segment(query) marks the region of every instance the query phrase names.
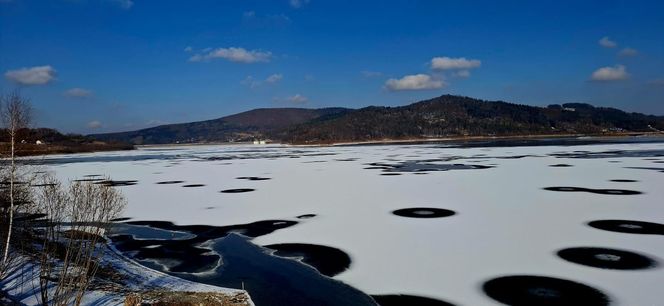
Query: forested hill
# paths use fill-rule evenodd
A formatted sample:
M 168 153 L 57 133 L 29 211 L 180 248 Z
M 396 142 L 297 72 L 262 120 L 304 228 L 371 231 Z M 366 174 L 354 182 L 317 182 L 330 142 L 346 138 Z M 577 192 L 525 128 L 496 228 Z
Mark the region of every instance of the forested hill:
M 128 141 L 135 143 L 163 143 L 249 140 L 259 138 L 292 143 L 322 143 L 447 137 L 462 136 L 500 136 L 570 134 L 608 134 L 638 132 L 656 132 L 664 129 L 664 117 L 625 112 L 614 108 L 594 107 L 588 104 L 574 103 L 544 107 L 527 106 L 499 101 L 485 101 L 462 96 L 444 95 L 436 98 L 398 107 L 380 107 L 374 106 L 353 110 L 339 108 L 317 109 L 260 109 L 218 119 L 199 122 L 161 126 L 149 129 L 123 133 L 91 135 L 97 139 Z
M 313 120 L 322 116 L 347 112 L 347 109 L 340 108 L 307 109 L 299 108 L 266 108 L 262 109 L 256 109 L 216 119 L 196 122 L 163 125 L 135 131 L 90 135 L 99 140 L 129 142 L 135 144 L 199 143 L 204 142 L 232 142 L 251 141 L 258 138 L 263 139 L 267 138 L 278 139 L 285 137 L 282 133 L 292 127 Z
M 318 119 L 292 128 L 288 133 L 288 141 L 294 143 L 359 141 L 467 136 L 498 136 L 560 134 L 595 134 L 629 132 L 651 132 L 664 129 L 664 117 L 625 112 L 612 108 L 603 108 L 581 103 L 569 103 L 561 105 L 550 105 L 544 108 L 497 101 L 486 101 L 460 96 L 445 95 L 436 98 L 398 107 L 367 107 L 338 116 Z

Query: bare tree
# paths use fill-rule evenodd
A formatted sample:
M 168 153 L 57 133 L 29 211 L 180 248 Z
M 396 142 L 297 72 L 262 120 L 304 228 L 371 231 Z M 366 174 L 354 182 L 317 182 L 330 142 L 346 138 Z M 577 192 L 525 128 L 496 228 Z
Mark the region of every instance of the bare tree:
M 104 247 L 99 243 L 105 241 L 104 235 L 111 225 L 111 220 L 118 217 L 126 204 L 125 199 L 119 191 L 110 186 L 91 182 L 72 182 L 68 189 L 63 188 L 59 182 L 51 177 L 46 177 L 36 201 L 42 212 L 47 215 L 48 222 L 42 238 L 42 244 L 40 259 L 40 288 L 42 305 L 79 305 L 100 266 L 100 260 L 104 252 Z
M 16 146 L 17 136 L 20 130 L 28 127 L 31 120 L 32 109 L 28 100 L 22 97 L 17 90 L 0 97 L 0 116 L 3 124 L 9 136 L 11 144 L 10 155 L 10 160 L 11 164 L 9 174 L 9 197 L 8 220 L 8 226 L 4 246 L 1 267 L 6 267 L 8 263 L 8 256 L 12 232 L 14 217 L 15 192 L 14 192 L 16 176 Z

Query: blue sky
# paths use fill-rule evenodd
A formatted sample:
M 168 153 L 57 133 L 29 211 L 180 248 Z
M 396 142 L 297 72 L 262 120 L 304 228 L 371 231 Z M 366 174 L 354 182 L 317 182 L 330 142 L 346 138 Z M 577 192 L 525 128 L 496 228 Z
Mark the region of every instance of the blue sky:
M 372 105 L 402 105 L 447 93 L 542 106 L 552 103 L 582 102 L 634 111 L 664 115 L 664 1 L 522 1 L 460 1 L 228 0 L 224 1 L 116 0 L 0 0 L 0 92 L 7 92 L 19 88 L 36 108 L 36 125 L 57 128 L 65 132 L 88 133 L 139 129 L 160 124 L 210 119 L 259 107 L 313 107 L 340 106 L 357 108 Z

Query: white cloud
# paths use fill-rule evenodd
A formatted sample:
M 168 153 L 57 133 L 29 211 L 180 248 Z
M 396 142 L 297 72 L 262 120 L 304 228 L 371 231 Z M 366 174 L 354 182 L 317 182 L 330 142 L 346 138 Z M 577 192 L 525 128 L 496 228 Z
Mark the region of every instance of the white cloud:
M 225 59 L 232 62 L 246 63 L 269 62 L 272 56 L 272 53 L 268 51 L 254 50 L 247 50 L 243 48 L 229 47 L 231 48 L 218 48 L 202 54 L 195 54 L 188 60 L 194 62 L 206 61 L 218 58 Z
M 477 68 L 481 66 L 481 61 L 474 59 L 467 59 L 464 57 L 457 58 L 443 57 L 434 57 L 431 61 L 431 69 L 436 70 L 467 70 Z
M 372 71 L 364 70 L 365 71 L 361 71 L 361 73 L 364 78 L 368 78 L 379 77 L 383 75 L 381 72 Z
M 396 79 L 392 78 L 387 80 L 385 84 L 386 88 L 392 91 L 413 90 L 422 90 L 443 88 L 446 84 L 444 81 L 435 79 L 429 75 L 425 74 L 417 74 L 415 75 L 406 75 L 400 79 Z
M 302 7 L 310 2 L 310 0 L 289 0 L 289 2 L 290 6 L 297 9 Z
M 102 123 L 100 121 L 94 120 L 89 122 L 88 121 L 87 127 L 91 129 L 98 129 L 102 127 Z
M 190 46 L 188 46 L 184 48 L 184 51 L 187 52 L 192 52 L 193 50 L 194 49 Z
M 624 48 L 619 52 L 620 57 L 621 56 L 628 57 L 632 57 L 637 55 L 639 54 L 638 50 L 628 47 Z
M 598 41 L 599 45 L 605 48 L 613 48 L 617 47 L 617 43 L 616 42 L 611 40 L 608 36 L 605 36 Z
M 296 94 L 296 95 L 289 97 L 286 100 L 291 103 L 294 104 L 304 104 L 308 102 L 308 98 L 299 94 Z
M 90 97 L 93 95 L 92 91 L 81 88 L 72 88 L 64 92 L 64 95 L 68 97 L 79 98 L 85 98 Z
M 278 82 L 283 79 L 283 75 L 281 74 L 273 74 L 266 78 L 265 82 L 270 83 L 274 83 Z
M 600 68 L 593 72 L 592 77 L 591 75 L 591 80 L 596 81 L 612 81 L 625 80 L 629 78 L 629 74 L 628 74 L 624 65 L 618 65 L 611 67 L 604 67 Z
M 41 85 L 46 84 L 50 82 L 55 79 L 56 70 L 49 65 L 45 66 L 39 66 L 27 68 L 22 68 L 15 70 L 10 70 L 5 73 L 5 77 L 10 80 L 23 85 Z
M 243 13 L 243 17 L 246 18 L 252 18 L 256 16 L 256 15 L 255 11 L 246 11 Z
M 280 74 L 272 74 L 262 81 L 261 80 L 257 80 L 251 76 L 247 76 L 243 81 L 242 79 L 241 84 L 248 86 L 251 88 L 255 88 L 260 86 L 264 83 L 274 84 L 282 80 L 284 75 Z
M 135 3 L 131 0 L 112 0 L 123 9 L 130 9 L 134 4 Z

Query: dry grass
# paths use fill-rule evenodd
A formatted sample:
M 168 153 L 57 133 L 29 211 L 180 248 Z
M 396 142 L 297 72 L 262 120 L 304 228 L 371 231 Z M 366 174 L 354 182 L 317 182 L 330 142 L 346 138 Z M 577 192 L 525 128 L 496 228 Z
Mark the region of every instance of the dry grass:
M 129 294 L 125 299 L 124 306 L 142 306 L 146 305 L 153 306 L 245 306 L 249 305 L 247 295 L 243 293 L 228 295 L 216 292 L 191 292 L 157 291 L 151 291 L 147 292 Z

